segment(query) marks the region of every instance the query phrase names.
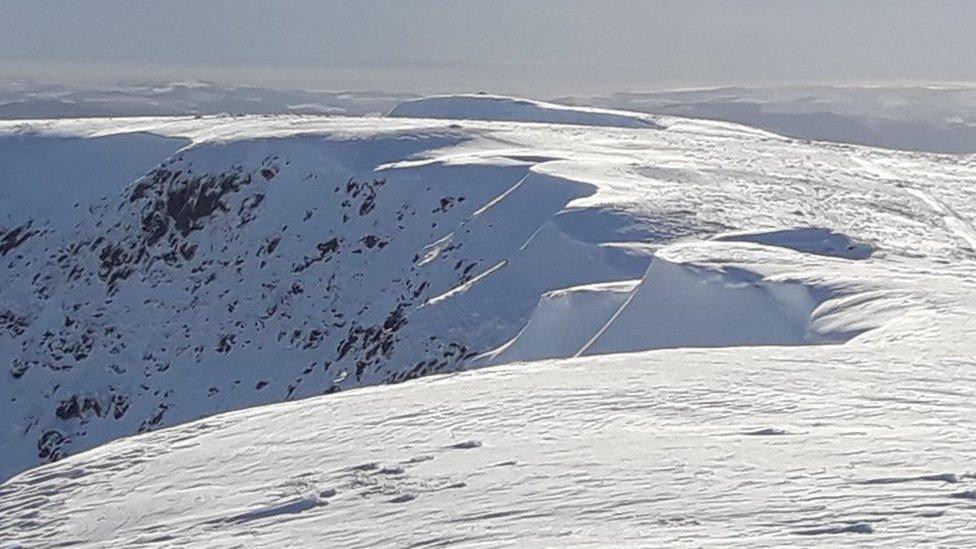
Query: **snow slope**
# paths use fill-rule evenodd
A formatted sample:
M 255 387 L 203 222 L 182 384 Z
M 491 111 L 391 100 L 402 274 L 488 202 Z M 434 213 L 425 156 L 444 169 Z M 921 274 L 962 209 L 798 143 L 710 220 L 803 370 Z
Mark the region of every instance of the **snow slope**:
M 662 128 L 652 116 L 631 112 L 594 108 L 569 106 L 503 96 L 480 94 L 425 97 L 402 102 L 392 109 L 387 116 L 396 117 L 450 119 L 461 120 L 469 119 L 486 120 L 530 122 L 553 124 L 566 124 L 631 128 Z
M 655 91 L 557 99 L 557 102 L 713 120 L 724 120 L 753 126 L 796 138 L 860 144 L 897 149 L 959 154 L 976 153 L 976 88 L 970 85 L 929 85 L 925 86 L 839 86 L 737 87 Z
M 30 162 L 54 152 L 19 156 L 22 168 L 5 175 L 3 243 L 2 350 L 9 381 L 0 389 L 5 413 L 13 419 L 1 432 L 6 454 L 1 470 L 5 475 L 122 436 L 231 409 L 448 371 L 516 334 L 541 293 L 565 286 L 637 277 L 650 260 L 647 251 L 577 241 L 558 230 L 540 231 L 569 201 L 592 193 L 592 186 L 533 171 L 525 155 L 488 150 L 471 153 L 462 145 L 477 135 L 426 123 L 373 120 L 277 119 L 143 120 L 12 125 L 8 141 L 34 139 L 60 147 L 90 142 L 112 147 L 111 140 L 142 139 L 148 127 L 169 145 L 159 165 L 125 186 L 126 164 Z M 46 206 L 59 187 L 92 179 L 118 185 L 112 192 L 70 202 Z M 194 142 L 171 156 L 176 143 Z M 582 269 L 576 263 L 581 256 L 592 260 Z
M 141 546 L 330 545 L 353 547 L 429 545 L 466 546 L 816 546 L 846 544 L 859 546 L 966 545 L 972 535 L 973 449 L 967 442 L 972 429 L 974 305 L 970 300 L 934 317 L 917 318 L 879 341 L 841 346 L 758 347 L 668 350 L 499 367 L 237 412 L 120 441 L 19 476 L 0 487 L 0 521 L 9 543 Z M 927 282 L 948 282 L 938 274 Z
M 621 281 L 572 287 L 548 292 L 541 296 L 538 304 L 526 324 L 515 337 L 497 349 L 475 358 L 473 364 L 500 364 L 511 362 L 537 360 L 556 357 L 575 356 L 606 324 L 628 299 L 638 281 Z
M 42 137 L 53 143 L 153 135 L 179 150 L 106 197 L 91 196 L 67 222 L 38 211 L 3 207 L 0 353 L 12 363 L 0 389 L 0 405 L 11 420 L 0 436 L 8 476 L 44 461 L 61 460 L 15 476 L 0 487 L 0 540 L 20 544 L 135 545 L 596 545 L 817 545 L 825 543 L 957 545 L 972 535 L 968 514 L 973 484 L 967 440 L 976 317 L 976 174 L 972 159 L 796 141 L 731 124 L 660 118 L 660 129 L 474 120 L 460 99 L 451 101 L 461 120 L 434 120 L 436 112 L 415 111 L 421 119 L 272 117 L 50 121 L 3 125 L 3 140 Z M 63 178 L 87 167 L 39 165 L 25 204 L 39 204 Z M 541 358 L 556 360 L 488 368 L 390 386 L 350 389 L 502 362 Z M 215 416 L 226 410 L 334 392 L 340 393 Z M 183 425 L 116 441 L 77 455 L 106 441 L 179 423 Z M 23 183 L 2 178 L 4 192 Z M 125 176 L 104 165 L 104 178 Z

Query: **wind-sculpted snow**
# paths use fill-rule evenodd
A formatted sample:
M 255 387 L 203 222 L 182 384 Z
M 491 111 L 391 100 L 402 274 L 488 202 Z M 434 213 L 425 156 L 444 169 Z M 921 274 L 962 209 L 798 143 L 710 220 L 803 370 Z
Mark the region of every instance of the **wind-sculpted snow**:
M 567 124 L 593 126 L 606 126 L 630 128 L 663 128 L 653 116 L 624 111 L 583 107 L 575 107 L 503 96 L 485 95 L 449 95 L 413 99 L 401 103 L 391 110 L 388 116 L 395 117 L 446 119 L 463 120 L 487 120 L 529 122 L 553 124 Z
M 0 354 L 9 367 L 0 388 L 4 474 L 59 460 L 20 474 L 0 487 L 0 541 L 26 545 L 499 545 L 819 545 L 825 543 L 960 545 L 973 534 L 968 517 L 973 482 L 968 441 L 976 316 L 976 176 L 971 159 L 799 142 L 724 123 L 669 120 L 666 129 L 444 120 L 249 117 L 45 122 L 0 126 L 5 136 L 36 135 L 85 141 L 151 134 L 190 143 L 111 192 L 56 210 L 69 219 L 0 204 L 5 255 L 0 256 Z M 499 362 L 542 358 L 558 360 L 416 379 Z M 55 181 L 38 176 L 35 193 L 17 204 L 42 203 Z M 338 392 L 315 398 L 216 416 L 226 410 Z M 88 180 L 117 181 L 122 173 L 98 166 Z M 109 440 L 183 423 L 83 452 Z
M 873 248 L 866 243 L 860 242 L 848 236 L 825 229 L 806 227 L 774 231 L 753 233 L 737 233 L 718 235 L 712 240 L 721 241 L 729 241 L 752 242 L 769 246 L 782 247 L 813 254 L 853 259 L 866 259 L 874 252 Z
M 643 279 L 569 288 L 544 294 L 529 321 L 514 339 L 473 361 L 477 364 L 493 364 L 558 357 L 605 354 L 667 348 L 760 345 L 795 345 L 841 343 L 887 322 L 895 311 L 904 312 L 917 303 L 902 293 L 888 288 L 872 267 L 850 266 L 847 261 L 832 261 L 816 257 L 830 254 L 847 260 L 868 258 L 872 249 L 843 235 L 814 228 L 767 232 L 719 234 L 707 242 L 676 244 L 659 249 Z M 739 241 L 765 245 L 735 244 Z
M 637 285 L 637 281 L 615 282 L 580 286 L 552 291 L 542 295 L 536 308 L 524 327 L 514 338 L 497 349 L 476 358 L 473 364 L 501 364 L 509 362 L 537 360 L 548 358 L 575 356 L 598 333 L 629 298 Z
M 816 546 L 846 544 L 859 546 L 966 545 L 972 534 L 973 449 L 970 444 L 974 379 L 970 344 L 976 332 L 970 309 L 913 318 L 914 333 L 893 332 L 872 344 L 659 351 L 499 367 L 232 413 L 121 441 L 18 476 L 0 488 L 0 520 L 9 543 L 142 546 L 331 545 L 350 547 L 430 545 L 709 546 Z
M 884 291 L 872 276 L 874 272 L 819 260 L 812 262 L 798 254 L 758 246 L 696 243 L 674 245 L 659 252 L 641 282 L 614 315 L 576 354 L 593 355 L 664 348 L 760 345 L 797 345 L 844 341 L 859 333 L 849 331 L 833 332 L 828 330 L 810 331 L 821 307 L 830 307 L 833 314 L 843 316 L 844 309 L 831 305 L 836 297 Z M 892 307 L 909 309 L 911 302 L 899 300 Z M 865 319 L 864 311 L 857 311 L 856 318 Z M 866 317 L 881 322 L 877 314 Z

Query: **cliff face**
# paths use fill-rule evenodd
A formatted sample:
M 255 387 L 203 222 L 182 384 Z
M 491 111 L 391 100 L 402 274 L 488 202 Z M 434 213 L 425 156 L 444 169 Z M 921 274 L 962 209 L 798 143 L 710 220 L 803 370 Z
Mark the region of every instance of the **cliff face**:
M 597 244 L 578 243 L 579 251 L 593 255 L 593 264 L 572 270 L 576 257 L 528 257 L 519 247 L 570 200 L 593 191 L 578 183 L 530 173 L 531 162 L 509 161 L 482 166 L 430 165 L 383 169 L 381 165 L 457 144 L 461 137 L 379 135 L 357 140 L 299 136 L 204 142 L 162 157 L 154 168 L 100 196 L 85 196 L 84 206 L 62 208 L 57 215 L 6 210 L 9 225 L 0 226 L 3 286 L 0 290 L 0 339 L 8 397 L 2 405 L 12 421 L 4 436 L 3 477 L 40 462 L 52 461 L 107 440 L 227 410 L 455 370 L 477 354 L 497 346 L 517 332 L 541 292 L 566 285 L 638 276 L 648 258 L 600 249 Z M 58 171 L 48 184 L 87 168 L 83 161 Z M 519 274 L 537 261 L 548 262 L 553 273 Z M 40 187 L 36 200 L 60 200 Z

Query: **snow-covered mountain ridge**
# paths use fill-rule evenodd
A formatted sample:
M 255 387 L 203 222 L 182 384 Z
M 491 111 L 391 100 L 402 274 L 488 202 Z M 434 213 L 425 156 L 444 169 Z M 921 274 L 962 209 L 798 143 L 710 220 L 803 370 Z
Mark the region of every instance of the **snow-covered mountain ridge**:
M 733 122 L 761 128 L 797 138 L 861 144 L 887 148 L 959 154 L 976 153 L 976 90 L 970 85 L 928 85 L 924 86 L 811 86 L 743 88 L 737 87 L 655 91 L 616 94 L 605 96 L 559 98 L 557 102 Z
M 63 207 L 51 220 L 26 215 L 18 207 L 5 212 L 4 354 L 10 358 L 5 405 L 17 419 L 6 430 L 12 471 L 120 436 L 237 407 L 320 394 L 360 385 L 395 381 L 454 368 L 512 335 L 537 298 L 538 288 L 638 276 L 647 265 L 647 253 L 623 248 L 603 249 L 596 243 L 578 243 L 577 250 L 595 258 L 593 268 L 574 272 L 551 274 L 531 278 L 520 289 L 512 282 L 540 260 L 557 267 L 560 258 L 518 248 L 571 199 L 590 193 L 589 186 L 529 172 L 530 161 L 492 154 L 471 164 L 427 161 L 415 166 L 383 165 L 462 143 L 470 136 L 443 127 L 350 120 L 346 137 L 341 123 L 291 135 L 218 138 L 212 136 L 175 154 L 138 180 L 94 203 Z M 12 180 L 9 203 L 45 204 L 44 189 L 25 190 Z M 212 127 L 188 120 L 178 131 Z M 511 286 L 508 300 L 493 297 L 505 284 Z M 475 282 L 507 265 L 497 275 L 473 288 Z M 9 140 L 44 140 L 50 137 L 10 136 Z M 50 185 L 71 174 L 56 172 Z
M 562 105 L 539 101 L 484 94 L 468 94 L 424 97 L 405 101 L 393 108 L 387 115 L 394 117 L 464 120 L 483 120 L 565 124 L 630 128 L 663 128 L 652 115 L 616 110 Z
M 842 468 L 847 443 L 817 446 L 817 438 L 849 430 L 863 390 L 925 377 L 934 391 L 950 391 L 960 368 L 971 363 L 976 263 L 976 174 L 973 159 L 796 141 L 733 124 L 635 115 L 636 128 L 588 111 L 474 96 L 470 111 L 464 97 L 413 103 L 408 118 L 231 117 L 45 121 L 0 124 L 7 168 L 0 175 L 0 353 L 10 364 L 0 389 L 0 405 L 10 422 L 1 435 L 5 476 L 118 438 L 235 409 L 517 360 L 579 357 L 527 367 L 504 367 L 231 414 L 125 440 L 17 476 L 0 489 L 0 522 L 12 540 L 27 543 L 37 534 L 84 543 L 164 543 L 170 538 L 220 545 L 239 535 L 282 544 L 304 527 L 309 540 L 355 543 L 425 541 L 417 521 L 425 521 L 429 541 L 448 534 L 452 520 L 469 517 L 471 542 L 555 538 L 538 520 L 566 529 L 568 542 L 637 541 L 640 527 L 601 536 L 598 525 L 648 516 L 676 542 L 721 523 L 735 536 L 755 525 L 686 500 L 687 516 L 669 516 L 654 497 L 632 502 L 637 514 L 606 509 L 585 520 L 580 507 L 620 499 L 596 477 L 625 479 L 619 490 L 642 490 L 639 471 L 680 493 L 712 490 L 670 468 L 609 450 L 618 443 L 667 461 L 686 454 L 730 493 L 772 498 L 774 473 L 748 476 L 732 443 L 768 451 L 755 435 L 802 432 L 803 445 L 779 449 L 805 473 L 819 460 Z M 914 424 L 891 440 L 895 451 L 917 453 L 905 432 L 931 438 L 949 467 L 958 467 L 965 453 L 932 424 Z M 74 517 L 38 523 L 17 504 L 31 498 L 51 512 L 70 507 Z M 539 508 L 493 531 L 499 500 Z M 519 481 L 499 479 L 490 464 L 526 464 Z M 813 475 L 795 480 L 803 501 L 825 485 Z M 568 493 L 572 461 L 591 463 L 577 474 L 595 476 Z M 249 526 L 278 516 L 296 520 L 257 534 Z M 135 485 L 117 509 L 93 505 Z M 950 430 L 969 425 L 960 408 L 935 411 L 957 418 Z M 810 521 L 770 533 L 836 527 Z M 884 456 L 860 455 L 880 477 Z M 391 501 L 390 514 L 369 506 L 376 497 Z M 433 509 L 455 509 L 455 515 L 429 522 Z M 312 529 L 307 522 L 331 513 L 334 520 Z M 870 425 L 865 443 L 889 435 Z M 831 393 L 828 372 L 848 388 Z M 500 121 L 514 111 L 532 122 Z M 650 449 L 640 445 L 646 435 L 662 439 Z M 204 486 L 209 495 L 192 495 L 186 486 Z M 917 421 L 908 411 L 889 421 Z M 842 482 L 834 470 L 823 482 Z

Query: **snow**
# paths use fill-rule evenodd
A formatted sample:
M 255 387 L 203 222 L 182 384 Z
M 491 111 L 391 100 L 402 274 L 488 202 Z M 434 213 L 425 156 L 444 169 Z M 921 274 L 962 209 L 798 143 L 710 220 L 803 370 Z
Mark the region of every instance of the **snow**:
M 972 534 L 969 501 L 958 495 L 973 487 L 970 406 L 974 394 L 969 342 L 927 331 L 881 345 L 672 350 L 497 367 L 243 411 L 121 441 L 19 476 L 0 488 L 0 515 L 10 541 L 57 540 L 87 545 L 118 544 L 220 546 L 237 544 L 282 545 L 402 546 L 451 540 L 458 545 L 683 545 L 964 545 Z M 939 330 L 970 338 L 975 334 L 971 318 L 939 323 Z
M 845 235 L 833 232 L 828 229 L 804 227 L 800 228 L 756 233 L 735 233 L 716 236 L 712 240 L 721 241 L 729 241 L 752 242 L 769 246 L 783 247 L 802 252 L 851 259 L 866 259 L 874 252 L 873 248 L 869 245 Z
M 479 95 L 455 95 L 426 97 L 402 102 L 392 109 L 387 116 L 394 117 L 425 118 L 464 120 L 486 120 L 531 122 L 553 124 L 565 124 L 635 128 L 660 128 L 654 117 L 631 112 L 595 108 L 575 107 L 503 96 L 481 94 Z
M 80 546 L 478 546 L 675 546 L 965 545 L 971 537 L 973 396 L 976 323 L 976 180 L 972 158 L 793 140 L 734 124 L 659 117 L 652 128 L 600 117 L 588 125 L 574 109 L 530 106 L 526 122 L 500 120 L 514 102 L 464 98 L 430 100 L 414 118 L 228 117 L 61 120 L 0 123 L 0 140 L 31 139 L 17 170 L 0 173 L 0 276 L 0 356 L 9 358 L 0 392 L 2 466 L 0 546 L 73 544 Z M 49 200 L 74 176 L 100 191 L 74 195 L 78 209 Z M 82 155 L 64 166 L 45 161 L 54 145 Z M 88 162 L 87 150 L 126 155 L 132 162 Z M 433 119 L 441 107 L 466 120 Z
M 78 211 L 97 200 L 115 194 L 127 184 L 156 166 L 162 158 L 167 157 L 189 143 L 186 139 L 142 133 L 130 133 L 93 138 L 52 136 L 48 135 L 5 135 L 0 138 L 0 166 L 4 167 L 3 184 L 0 188 L 0 226 L 16 225 L 13 218 L 34 218 L 43 219 L 65 230 L 84 218 Z
M 662 348 L 697 347 L 722 347 L 748 345 L 795 345 L 844 341 L 854 333 L 810 333 L 810 325 L 818 307 L 830 303 L 834 296 L 846 296 L 873 290 L 869 274 L 862 281 L 850 275 L 858 270 L 820 260 L 812 264 L 805 256 L 760 246 L 709 243 L 674 244 L 659 251 L 639 286 L 608 322 L 578 351 L 577 355 L 594 355 Z M 819 279 L 824 271 L 844 272 L 848 278 Z M 838 316 L 843 312 L 833 308 Z
M 415 96 L 408 94 L 372 92 L 329 92 L 306 90 L 272 89 L 249 86 L 229 86 L 208 82 L 174 82 L 155 84 L 98 85 L 78 86 L 43 84 L 35 82 L 14 80 L 0 83 L 0 119 L 39 119 L 181 115 L 230 113 L 265 114 L 291 113 L 359 116 L 386 112 L 399 102 Z
M 797 138 L 861 144 L 888 148 L 959 154 L 976 153 L 976 90 L 972 85 L 731 87 L 619 93 L 607 96 L 579 96 L 551 99 L 554 103 L 480 94 L 462 97 L 419 98 L 413 94 L 374 92 L 332 92 L 218 85 L 210 82 L 173 82 L 156 84 L 67 86 L 15 80 L 0 83 L 0 119 L 22 119 L 180 115 L 231 113 L 270 114 L 284 113 L 360 116 L 386 113 L 404 101 L 421 99 L 400 109 L 441 110 L 434 118 L 478 118 L 567 123 L 637 127 L 646 122 L 660 121 L 666 115 L 740 123 Z M 481 115 L 459 116 L 458 108 L 471 109 L 475 99 Z M 567 109 L 566 104 L 580 105 L 581 109 Z
M 621 281 L 579 286 L 552 291 L 542 295 L 539 302 L 525 326 L 514 338 L 497 349 L 476 358 L 473 364 L 498 364 L 558 357 L 575 356 L 627 300 L 636 285 L 637 281 Z
M 559 98 L 557 102 L 644 112 L 741 123 L 797 138 L 861 144 L 895 149 L 925 151 L 954 154 L 970 154 L 976 152 L 976 89 L 971 85 L 961 85 L 735 87 L 665 90 L 596 96 Z

